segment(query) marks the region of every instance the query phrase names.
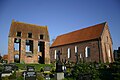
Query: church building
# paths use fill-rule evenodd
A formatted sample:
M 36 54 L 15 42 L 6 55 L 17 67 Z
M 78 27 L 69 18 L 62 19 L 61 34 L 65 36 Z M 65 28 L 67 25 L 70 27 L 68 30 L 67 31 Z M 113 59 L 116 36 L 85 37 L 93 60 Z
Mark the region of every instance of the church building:
M 110 63 L 114 61 L 113 54 L 112 43 L 113 45 L 112 40 L 109 29 L 107 22 L 102 23 L 98 24 L 97 24 L 89 27 L 78 30 L 61 35 L 57 36 L 57 37 L 53 43 L 52 44 L 50 48 L 50 52 L 51 62 L 55 62 L 57 57 L 57 52 L 60 51 L 61 55 L 60 54 L 61 61 L 67 61 L 75 63 L 76 61 L 76 54 L 78 54 L 77 57 L 78 55 L 78 59 L 79 61 L 92 62 L 101 62 L 105 63 L 108 62 Z

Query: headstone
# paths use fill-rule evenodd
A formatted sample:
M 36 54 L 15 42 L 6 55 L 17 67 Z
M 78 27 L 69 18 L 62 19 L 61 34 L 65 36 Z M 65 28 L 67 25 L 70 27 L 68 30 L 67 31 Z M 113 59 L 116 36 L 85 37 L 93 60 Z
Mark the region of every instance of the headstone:
M 34 66 L 27 66 L 27 71 L 35 71 L 35 70 Z
M 9 64 L 4 64 L 3 67 L 2 74 L 1 72 L 1 77 L 10 76 L 12 74 L 13 66 Z
M 56 76 L 57 74 L 56 78 L 57 80 L 61 80 L 64 79 L 64 74 L 62 68 L 63 65 L 62 64 L 60 60 L 60 56 L 61 54 L 59 50 L 57 53 L 58 58 L 56 64 L 56 72 L 57 72 Z
M 56 64 L 56 72 L 63 72 L 62 68 L 62 64 L 63 63 L 59 62 L 57 63 Z
M 57 80 L 63 80 L 64 78 L 64 73 L 57 73 Z
M 12 70 L 18 70 L 18 66 L 15 65 L 17 64 L 12 63 L 8 64 L 12 66 Z
M 27 66 L 27 71 L 23 74 L 25 78 L 25 80 L 36 80 L 36 74 L 34 66 Z
M 51 71 L 51 67 L 49 66 L 45 66 L 44 69 L 44 71 Z
M 57 52 L 58 58 L 56 64 L 56 72 L 63 72 L 62 68 L 62 64 L 60 60 L 60 55 L 61 55 L 60 51 Z
M 9 64 L 4 64 L 6 65 L 2 65 L 4 66 L 3 71 L 3 73 L 12 73 L 13 66 Z
M 34 71 L 27 71 L 25 76 L 25 80 L 36 80 L 36 72 Z

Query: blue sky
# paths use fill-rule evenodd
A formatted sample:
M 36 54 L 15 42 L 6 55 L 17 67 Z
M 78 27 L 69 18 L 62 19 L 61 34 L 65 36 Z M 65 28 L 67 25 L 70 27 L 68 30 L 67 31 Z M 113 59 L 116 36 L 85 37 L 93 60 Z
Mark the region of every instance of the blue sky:
M 0 52 L 3 56 L 3 54 L 7 54 L 8 44 L 8 35 L 12 19 L 14 19 L 17 21 L 23 22 L 40 25 L 45 26 L 47 25 L 49 30 L 50 38 L 50 40 L 56 38 L 56 36 L 66 33 L 76 30 L 86 27 L 101 23 L 107 21 L 108 23 L 111 34 L 113 41 L 113 49 L 117 49 L 118 46 L 120 46 L 120 5 L 120 1 L 118 0 L 0 0 Z

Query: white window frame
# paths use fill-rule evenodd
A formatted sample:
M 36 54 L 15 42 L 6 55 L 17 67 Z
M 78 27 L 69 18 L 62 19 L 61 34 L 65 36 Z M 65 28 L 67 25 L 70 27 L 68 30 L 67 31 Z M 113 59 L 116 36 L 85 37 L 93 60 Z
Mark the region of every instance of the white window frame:
M 80 52 L 80 58 L 82 58 L 82 54 Z
M 54 56 L 54 60 L 55 58 L 56 60 L 57 50 L 55 50 Z
M 40 52 L 40 46 L 38 46 L 38 52 Z
M 85 49 L 85 57 L 88 58 L 90 54 L 88 51 L 88 49 L 91 49 L 87 46 Z
M 69 47 L 67 53 L 68 51 L 68 58 L 72 57 L 69 55 L 71 55 L 70 50 L 70 49 Z
M 76 45 L 75 47 L 75 53 L 79 52 L 78 51 L 78 47 Z
M 18 51 L 19 49 L 19 45 L 21 44 L 17 43 L 14 43 L 14 49 Z
M 110 58 L 111 57 L 110 50 L 109 48 L 108 50 L 108 57 Z
M 28 45 L 26 45 L 26 52 L 32 52 L 28 49 L 30 49 L 30 46 Z

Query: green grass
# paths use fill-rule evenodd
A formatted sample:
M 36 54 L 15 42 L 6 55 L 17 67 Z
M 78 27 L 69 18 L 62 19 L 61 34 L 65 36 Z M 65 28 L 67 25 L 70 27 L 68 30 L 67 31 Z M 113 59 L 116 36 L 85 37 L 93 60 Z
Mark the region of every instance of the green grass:
M 16 66 L 18 66 L 18 69 L 25 70 L 26 70 L 26 66 L 34 66 L 35 67 L 35 71 L 40 71 L 40 69 L 45 67 L 46 66 L 54 67 L 53 66 L 52 64 L 18 64 L 17 62 Z

